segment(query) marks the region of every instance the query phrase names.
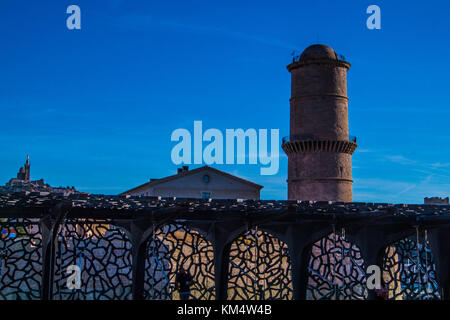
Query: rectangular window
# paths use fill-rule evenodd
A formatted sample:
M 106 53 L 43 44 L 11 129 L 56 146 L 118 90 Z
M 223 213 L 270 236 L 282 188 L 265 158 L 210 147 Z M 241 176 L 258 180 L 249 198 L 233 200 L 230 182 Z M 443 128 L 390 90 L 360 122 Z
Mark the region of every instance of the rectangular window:
M 202 199 L 207 199 L 211 198 L 211 193 L 209 192 L 202 192 Z

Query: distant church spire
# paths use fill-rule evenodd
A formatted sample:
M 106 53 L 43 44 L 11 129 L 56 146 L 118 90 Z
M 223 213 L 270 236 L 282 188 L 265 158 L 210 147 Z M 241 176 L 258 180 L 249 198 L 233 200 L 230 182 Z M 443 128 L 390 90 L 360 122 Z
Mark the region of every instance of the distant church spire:
M 29 155 L 27 155 L 27 159 L 25 164 L 24 166 L 20 168 L 19 172 L 17 175 L 17 179 L 26 181 L 30 181 L 31 179 L 30 170 Z
M 27 159 L 25 165 L 19 169 L 19 171 L 17 175 L 17 179 L 19 180 L 30 181 L 30 170 L 29 155 L 27 155 Z
M 24 167 L 25 171 L 25 179 L 26 181 L 30 181 L 30 170 L 29 155 L 27 155 L 27 159 Z

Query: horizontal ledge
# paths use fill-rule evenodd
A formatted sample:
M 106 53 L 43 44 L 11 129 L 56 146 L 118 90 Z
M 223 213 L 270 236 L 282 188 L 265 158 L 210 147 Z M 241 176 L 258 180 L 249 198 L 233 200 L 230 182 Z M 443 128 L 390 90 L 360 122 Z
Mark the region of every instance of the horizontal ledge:
M 326 59 L 322 59 L 318 60 L 305 60 L 293 62 L 287 66 L 287 70 L 291 72 L 293 70 L 304 66 L 313 65 L 331 65 L 334 67 L 342 67 L 348 70 L 351 66 L 352 65 L 348 62 L 342 60 Z
M 308 183 L 315 182 L 319 183 L 333 181 L 346 182 L 353 183 L 353 179 L 341 178 L 335 177 L 325 178 L 321 178 L 305 177 L 307 178 L 303 178 L 289 179 L 287 181 L 288 183 L 295 182 L 300 182 L 307 181 Z
M 329 152 L 336 153 L 346 153 L 352 155 L 357 147 L 356 142 L 341 140 L 296 140 L 292 141 L 287 141 L 282 144 L 282 148 L 288 156 L 290 154 L 301 153 Z
M 295 96 L 290 98 L 290 102 L 292 102 L 296 100 L 300 100 L 304 98 L 317 97 L 332 97 L 342 99 L 348 101 L 349 101 L 349 98 L 346 96 L 337 94 L 325 93 L 319 93 L 315 94 L 299 95 L 297 95 Z

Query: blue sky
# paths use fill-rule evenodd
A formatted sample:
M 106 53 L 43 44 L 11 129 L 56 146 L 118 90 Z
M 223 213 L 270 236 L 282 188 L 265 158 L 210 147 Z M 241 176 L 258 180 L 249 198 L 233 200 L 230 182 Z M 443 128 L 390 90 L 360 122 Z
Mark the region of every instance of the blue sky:
M 448 16 L 450 6 L 442 1 L 402 4 L 398 1 L 199 1 L 72 0 L 45 1 L 1 0 L 0 5 L 0 156 L 1 160 L 0 183 L 6 183 L 16 172 L 30 153 L 33 179 L 43 178 L 52 185 L 73 185 L 85 192 L 116 194 L 146 181 L 176 173 L 177 166 L 171 163 L 170 152 L 175 143 L 170 141 L 171 132 L 178 128 L 193 129 L 193 120 L 202 120 L 204 128 L 280 129 L 280 138 L 289 132 L 290 75 L 286 69 L 294 49 L 299 53 L 310 44 L 323 43 L 332 47 L 352 64 L 348 77 L 350 133 L 357 136 L 359 146 L 353 157 L 354 201 L 370 202 L 422 203 L 425 196 L 450 196 L 449 103 L 448 91 L 450 50 Z M 259 165 L 219 165 L 215 167 L 265 185 L 261 194 L 264 199 L 286 199 L 287 160 L 280 148 L 280 170 L 276 176 L 260 176 Z M 72 4 L 80 5 L 82 15 L 82 30 L 71 31 L 66 28 L 66 8 Z M 365 9 L 373 3 L 381 7 L 381 30 L 367 30 Z

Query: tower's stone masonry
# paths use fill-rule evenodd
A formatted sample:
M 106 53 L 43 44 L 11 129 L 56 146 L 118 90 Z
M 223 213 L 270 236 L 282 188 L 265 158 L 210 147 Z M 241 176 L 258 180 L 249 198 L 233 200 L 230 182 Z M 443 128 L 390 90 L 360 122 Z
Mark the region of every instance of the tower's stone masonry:
M 287 67 L 291 74 L 290 125 L 290 136 L 284 140 L 282 147 L 288 156 L 288 200 L 342 201 L 347 202 L 352 202 L 352 175 L 351 156 L 356 148 L 356 139 L 349 137 L 347 83 L 346 73 L 350 67 L 349 63 L 338 58 L 337 54 L 330 47 L 323 45 L 314 45 L 307 48 L 300 57 Z

